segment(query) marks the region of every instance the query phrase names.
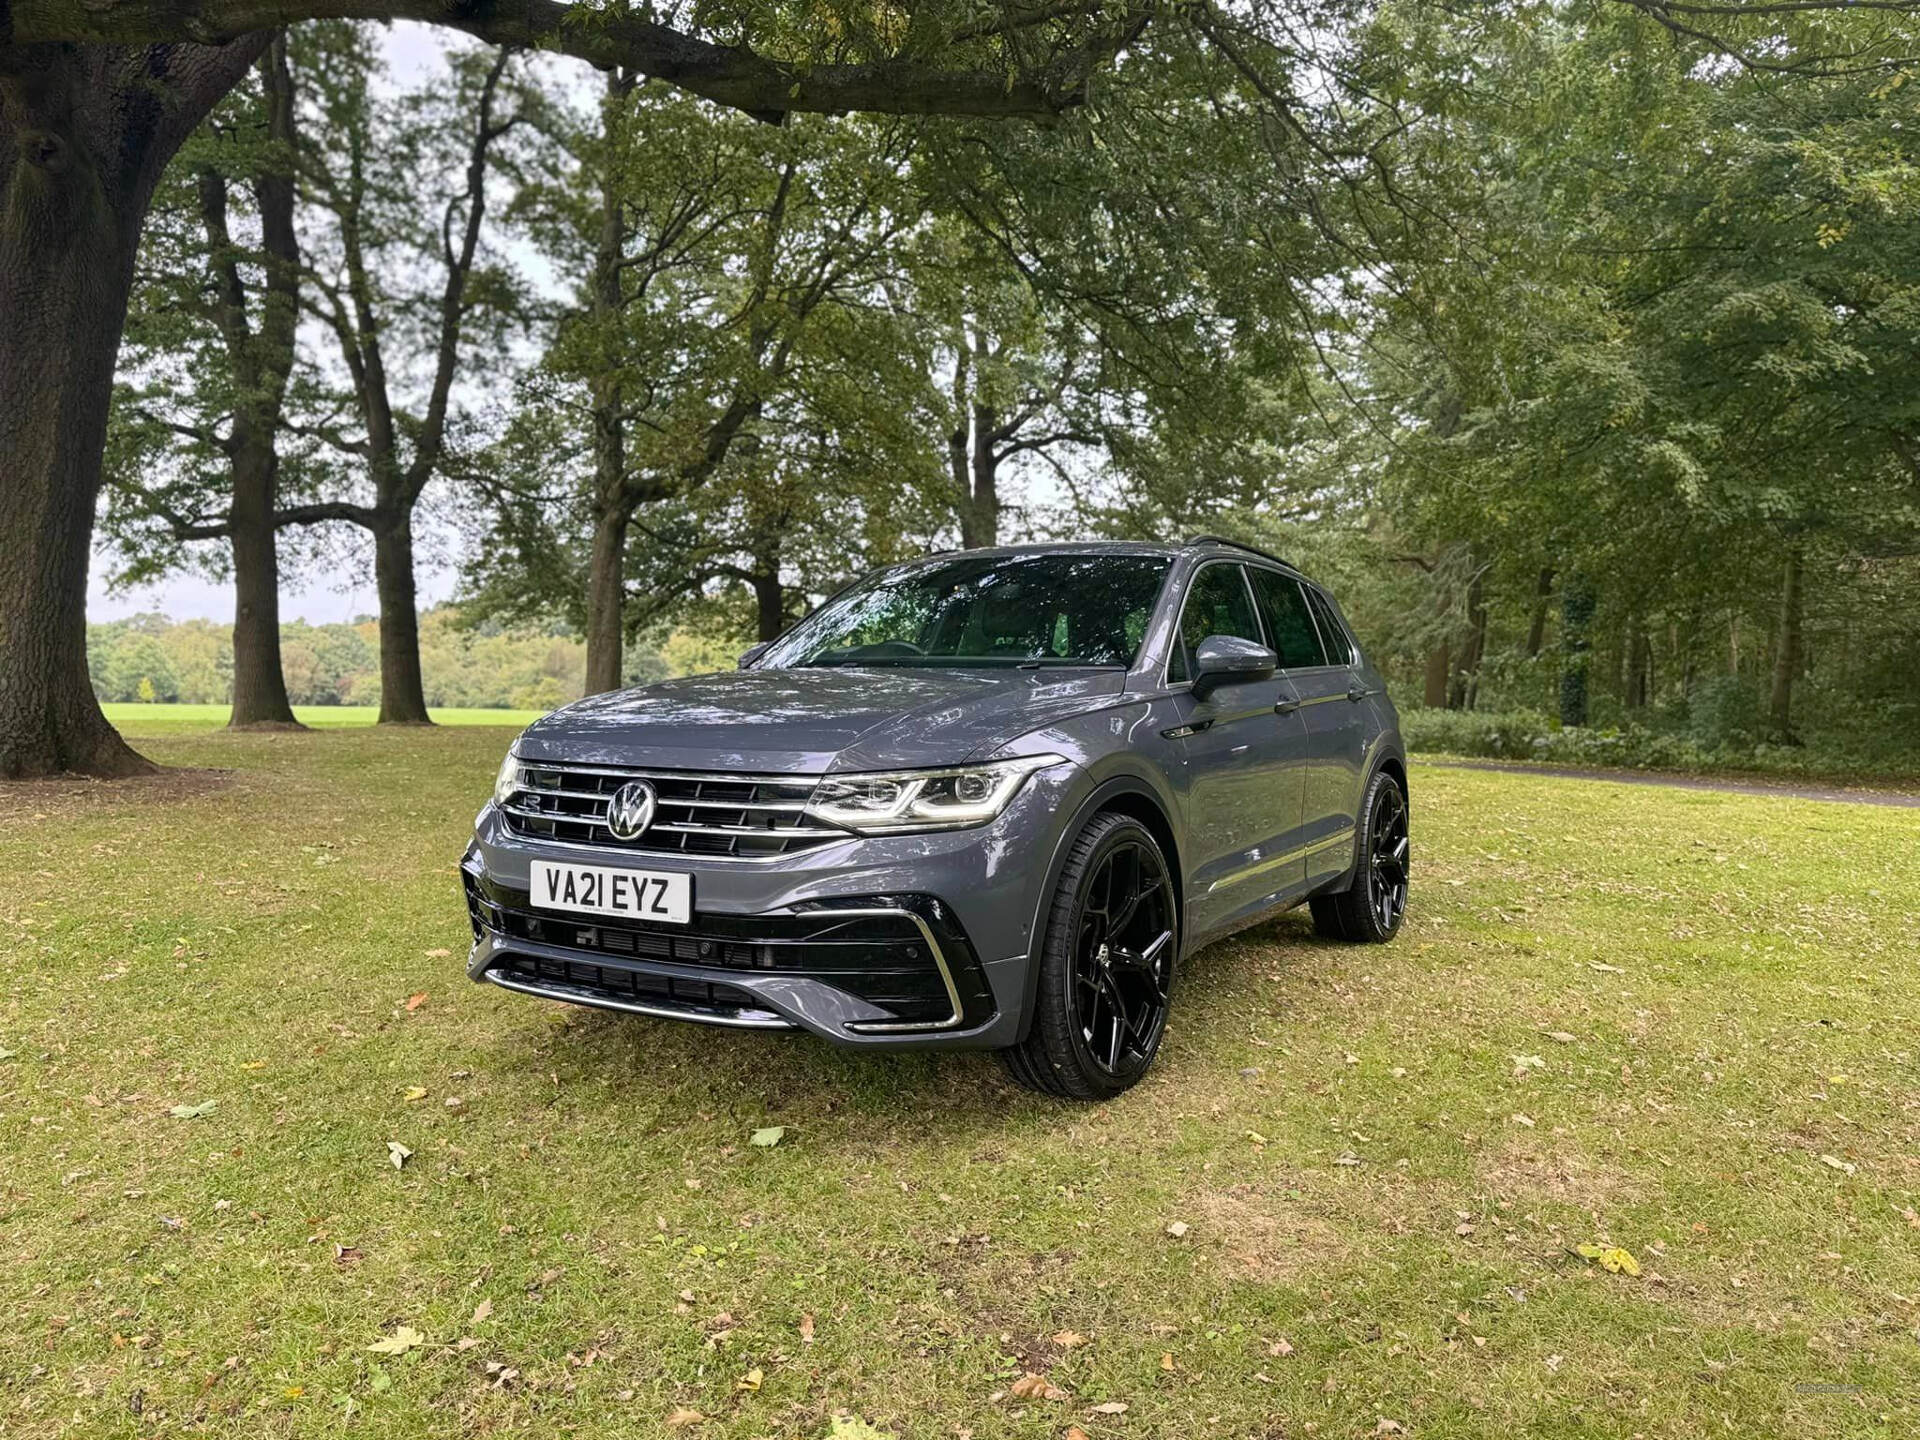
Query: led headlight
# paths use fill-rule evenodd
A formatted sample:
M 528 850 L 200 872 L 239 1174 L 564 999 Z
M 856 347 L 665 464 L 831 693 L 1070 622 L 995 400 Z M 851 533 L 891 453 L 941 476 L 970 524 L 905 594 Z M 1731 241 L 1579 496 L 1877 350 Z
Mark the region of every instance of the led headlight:
M 942 770 L 907 771 L 829 776 L 821 781 L 807 807 L 808 816 L 826 823 L 868 833 L 895 833 L 977 826 L 993 820 L 1005 809 L 1028 776 L 1045 767 L 1066 763 L 1060 755 L 1046 754 Z
M 499 769 L 493 791 L 493 799 L 496 806 L 504 807 L 521 787 L 521 766 L 510 748 Z

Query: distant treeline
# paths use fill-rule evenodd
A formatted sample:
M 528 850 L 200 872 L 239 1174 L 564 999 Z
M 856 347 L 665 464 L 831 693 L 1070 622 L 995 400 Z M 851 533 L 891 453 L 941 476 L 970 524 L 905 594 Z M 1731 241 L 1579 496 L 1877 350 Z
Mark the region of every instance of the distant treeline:
M 560 629 L 506 628 L 492 623 L 463 628 L 456 608 L 443 606 L 421 615 L 420 640 L 424 681 L 429 705 L 451 707 L 547 709 L 581 696 L 585 649 L 580 639 Z M 229 703 L 232 695 L 232 626 L 202 619 L 176 622 L 161 614 L 143 614 L 128 619 L 88 626 L 88 663 L 94 690 L 103 702 Z M 291 702 L 304 705 L 377 704 L 380 698 L 377 623 L 369 617 L 354 622 L 316 625 L 297 620 L 281 626 L 282 657 Z

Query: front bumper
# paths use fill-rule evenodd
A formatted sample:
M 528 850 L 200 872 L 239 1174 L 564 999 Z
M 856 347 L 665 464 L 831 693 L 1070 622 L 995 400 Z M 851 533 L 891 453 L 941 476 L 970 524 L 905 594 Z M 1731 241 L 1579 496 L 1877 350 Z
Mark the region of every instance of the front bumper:
M 1021 1030 L 1038 905 L 1061 797 L 1054 778 L 1036 776 L 998 821 L 970 830 L 856 839 L 760 863 L 636 853 L 611 861 L 607 848 L 538 841 L 512 832 L 490 804 L 482 813 L 461 870 L 475 942 L 467 964 L 470 978 L 543 998 L 739 1029 L 803 1029 L 842 1045 L 878 1048 L 996 1048 L 1016 1042 Z M 645 925 L 535 910 L 528 903 L 529 869 L 535 859 L 694 872 L 694 914 L 690 925 Z

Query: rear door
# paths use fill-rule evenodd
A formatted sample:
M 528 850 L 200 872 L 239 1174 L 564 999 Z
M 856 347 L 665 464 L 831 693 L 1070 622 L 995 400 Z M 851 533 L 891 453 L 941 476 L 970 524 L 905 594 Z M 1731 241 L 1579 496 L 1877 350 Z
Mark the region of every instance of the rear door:
M 1189 911 L 1196 934 L 1214 930 L 1299 892 L 1305 876 L 1298 850 L 1306 755 L 1305 729 L 1294 709 L 1292 687 L 1278 675 L 1265 681 L 1220 686 L 1203 698 L 1176 696 L 1172 713 L 1180 723 L 1167 732 L 1182 746 L 1186 763 L 1188 836 L 1194 851 L 1189 866 Z M 1244 566 L 1235 561 L 1211 561 L 1198 568 L 1189 587 L 1168 667 L 1169 686 L 1190 683 L 1193 653 L 1204 639 L 1218 634 L 1262 642 L 1263 629 Z
M 1323 667 L 1295 680 L 1301 695 L 1310 751 L 1306 799 L 1308 843 L 1316 847 L 1306 855 L 1307 881 L 1315 885 L 1335 878 L 1350 866 L 1372 714 L 1355 644 L 1328 597 L 1312 584 L 1301 584 L 1326 659 Z

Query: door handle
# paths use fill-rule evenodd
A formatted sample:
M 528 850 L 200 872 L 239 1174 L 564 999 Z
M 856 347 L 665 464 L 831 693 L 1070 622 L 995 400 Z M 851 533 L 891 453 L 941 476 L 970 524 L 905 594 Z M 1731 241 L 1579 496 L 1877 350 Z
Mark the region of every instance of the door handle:
M 1350 702 L 1357 703 L 1367 698 L 1371 692 L 1355 684 L 1347 692 L 1347 698 Z
M 1273 707 L 1274 713 L 1279 716 L 1289 715 L 1299 710 L 1301 702 L 1296 698 L 1278 700 Z

